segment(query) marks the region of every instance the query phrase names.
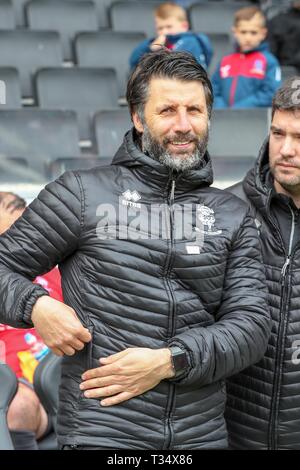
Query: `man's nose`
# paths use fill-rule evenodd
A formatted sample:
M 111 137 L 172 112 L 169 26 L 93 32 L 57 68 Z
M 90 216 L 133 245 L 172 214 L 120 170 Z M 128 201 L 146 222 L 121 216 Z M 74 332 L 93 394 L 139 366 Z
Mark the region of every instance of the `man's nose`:
M 177 112 L 176 117 L 175 123 L 173 129 L 176 132 L 186 133 L 191 131 L 192 129 L 191 123 L 187 111 L 183 110 Z
M 289 136 L 285 136 L 287 137 L 285 138 L 282 146 L 280 151 L 282 156 L 285 157 L 295 157 L 296 155 L 296 150 L 295 143 L 293 138 Z

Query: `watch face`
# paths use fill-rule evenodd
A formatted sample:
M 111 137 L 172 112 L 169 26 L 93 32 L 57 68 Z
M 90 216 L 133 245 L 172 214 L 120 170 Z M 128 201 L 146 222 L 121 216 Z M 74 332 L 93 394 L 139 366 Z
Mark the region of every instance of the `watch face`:
M 178 347 L 178 351 L 176 347 L 176 351 L 172 349 L 172 356 L 173 366 L 176 373 L 184 371 L 188 366 L 188 361 L 186 352 L 182 350 L 179 348 Z

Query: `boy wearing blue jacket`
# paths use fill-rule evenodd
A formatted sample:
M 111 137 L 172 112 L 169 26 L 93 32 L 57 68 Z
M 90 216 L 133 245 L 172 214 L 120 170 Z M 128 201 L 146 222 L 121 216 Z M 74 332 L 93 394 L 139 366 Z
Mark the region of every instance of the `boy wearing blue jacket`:
M 271 53 L 265 40 L 267 35 L 266 20 L 261 10 L 256 7 L 246 7 L 239 10 L 235 13 L 234 24 L 232 30 L 237 43 L 238 48 L 237 52 L 224 57 L 219 64 L 212 78 L 212 82 L 215 96 L 215 108 L 237 108 L 270 107 L 272 103 L 272 99 L 274 94 L 281 84 L 281 73 L 280 66 L 276 58 Z
M 163 45 L 169 49 L 174 50 L 190 52 L 203 67 L 207 69 L 212 59 L 213 51 L 209 38 L 203 34 L 197 34 L 189 31 L 189 25 L 186 12 L 181 6 L 171 2 L 161 4 L 155 9 L 154 13 L 157 38 L 148 39 L 144 41 L 135 48 L 130 57 L 130 67 L 134 68 L 145 53 L 156 50 Z

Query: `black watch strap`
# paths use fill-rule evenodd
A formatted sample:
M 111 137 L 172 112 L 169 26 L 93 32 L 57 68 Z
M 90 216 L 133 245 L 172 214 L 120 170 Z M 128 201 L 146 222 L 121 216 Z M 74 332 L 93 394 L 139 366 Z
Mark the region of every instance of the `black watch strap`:
M 175 378 L 176 378 L 181 375 L 188 369 L 189 365 L 189 363 L 187 353 L 184 349 L 178 346 L 170 346 L 169 348 L 171 352 L 172 365 L 175 373 Z

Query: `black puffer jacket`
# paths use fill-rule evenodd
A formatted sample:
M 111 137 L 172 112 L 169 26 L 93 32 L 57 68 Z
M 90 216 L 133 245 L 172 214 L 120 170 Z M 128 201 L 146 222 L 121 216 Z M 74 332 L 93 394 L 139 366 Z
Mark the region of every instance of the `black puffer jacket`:
M 111 166 L 65 174 L 55 182 L 48 185 L 10 231 L 0 239 L 0 275 L 1 321 L 17 326 L 30 326 L 31 306 L 45 290 L 27 281 L 59 264 L 62 273 L 65 302 L 74 308 L 83 324 L 91 329 L 93 340 L 84 350 L 63 360 L 58 429 L 60 444 L 98 446 L 137 449 L 175 449 L 224 448 L 227 444 L 227 433 L 223 416 L 225 401 L 224 378 L 259 360 L 265 351 L 269 335 L 270 320 L 266 303 L 266 289 L 257 233 L 246 204 L 232 194 L 208 187 L 212 180 L 211 163 L 207 154 L 201 169 L 176 176 L 174 196 L 171 190 L 171 177 L 167 168 L 138 151 L 129 132 Z M 162 381 L 157 387 L 140 396 L 113 407 L 101 407 L 98 400 L 84 398 L 79 389 L 80 377 L 84 370 L 97 367 L 99 358 L 131 347 L 161 348 L 169 344 L 184 345 L 189 354 L 190 370 L 181 380 Z M 127 214 L 129 204 L 142 215 L 159 204 L 171 236 L 149 238 L 147 228 L 142 232 L 143 238 L 137 239 L 116 238 L 128 225 L 118 212 Z M 196 224 L 196 208 L 202 214 L 209 212 L 208 225 L 204 225 L 203 246 L 190 236 L 190 240 L 174 236 L 182 218 L 182 204 L 193 203 L 191 226 Z M 135 212 L 129 226 L 138 225 Z
M 268 159 L 268 141 L 263 146 L 255 168 L 249 171 L 243 182 L 230 189 L 233 193 L 250 202 L 260 231 L 268 287 L 272 321 L 272 332 L 265 356 L 261 361 L 228 380 L 228 398 L 226 415 L 230 437 L 231 446 L 235 448 L 254 449 L 300 449 L 300 367 L 299 363 L 300 349 L 300 250 L 297 218 L 299 218 L 299 211 L 290 207 L 291 211 L 287 211 L 285 225 L 278 218 L 273 210 L 275 192 L 269 182 Z
M 290 8 L 287 12 L 281 13 L 270 21 L 268 27 L 270 48 L 272 52 L 278 59 L 281 65 L 291 65 L 296 67 L 300 73 L 300 51 L 299 47 L 300 39 L 300 9 L 294 8 Z

